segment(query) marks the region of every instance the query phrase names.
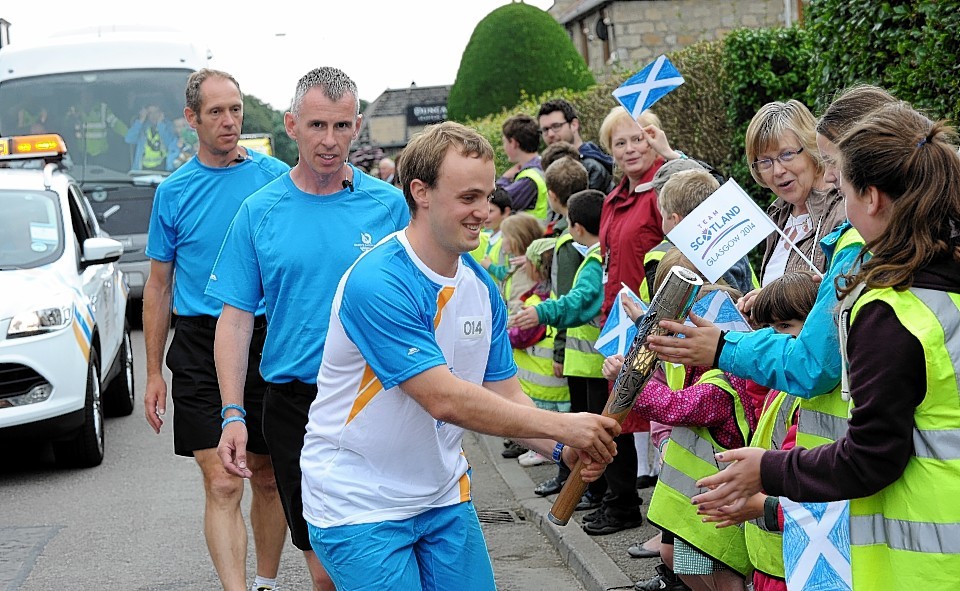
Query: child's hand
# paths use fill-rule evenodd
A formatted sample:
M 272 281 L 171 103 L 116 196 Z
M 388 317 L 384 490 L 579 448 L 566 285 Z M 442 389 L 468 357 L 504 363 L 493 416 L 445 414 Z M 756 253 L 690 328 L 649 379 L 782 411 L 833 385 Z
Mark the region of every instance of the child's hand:
M 704 516 L 701 522 L 708 523 L 716 523 L 716 528 L 722 528 L 740 524 L 748 520 L 759 518 L 764 516 L 764 502 L 767 496 L 762 493 L 757 493 L 747 500 L 746 504 L 741 508 L 735 509 L 731 506 L 723 506 L 715 509 L 699 511 L 699 514 Z
M 643 310 L 640 305 L 635 302 L 631 297 L 625 294 L 621 294 L 620 298 L 625 311 L 630 319 L 634 322 L 644 314 Z
M 513 256 L 509 258 L 509 263 L 511 267 L 522 267 L 526 260 L 526 255 L 516 255 L 518 256 Z
M 522 329 L 532 328 L 540 324 L 540 322 L 535 307 L 523 307 L 520 311 L 515 314 L 512 322 L 512 326 Z
M 492 263 L 492 261 L 489 256 L 485 256 L 480 262 L 480 265 L 486 270 L 488 270 Z
M 605 359 L 602 367 L 602 371 L 605 378 L 610 381 L 614 381 L 619 374 L 624 362 L 624 355 L 616 354 Z
M 563 364 L 555 361 L 553 363 L 553 371 L 554 377 L 559 378 L 564 378 L 563 369 Z

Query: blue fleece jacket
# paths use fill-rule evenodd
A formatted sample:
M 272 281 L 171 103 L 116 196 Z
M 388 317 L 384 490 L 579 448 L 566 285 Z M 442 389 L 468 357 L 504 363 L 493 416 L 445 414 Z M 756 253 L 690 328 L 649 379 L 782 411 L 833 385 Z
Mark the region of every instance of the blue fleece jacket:
M 801 332 L 796 338 L 774 332 L 770 327 L 749 333 L 731 332 L 726 334 L 719 359 L 719 368 L 767 387 L 788 392 L 792 395 L 807 399 L 830 392 L 839 384 L 841 372 L 841 359 L 839 348 L 836 315 L 838 303 L 834 281 L 837 276 L 848 273 L 856 262 L 862 243 L 850 245 L 835 253 L 834 249 L 841 235 L 853 226 L 845 222 L 822 240 L 821 245 L 829 262 L 829 267 L 820 285 L 815 303 L 805 322 Z

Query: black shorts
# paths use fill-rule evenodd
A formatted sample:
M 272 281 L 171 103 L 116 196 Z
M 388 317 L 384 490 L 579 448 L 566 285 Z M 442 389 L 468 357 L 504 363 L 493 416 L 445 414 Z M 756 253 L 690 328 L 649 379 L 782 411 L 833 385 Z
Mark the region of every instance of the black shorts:
M 175 454 L 192 458 L 194 451 L 218 447 L 221 434 L 221 414 L 222 403 L 214 359 L 214 340 L 217 318 L 205 316 L 179 316 L 176 321 L 175 333 L 166 357 L 166 363 L 172 374 L 172 398 L 174 406 L 173 421 Z M 259 368 L 266 332 L 266 322 L 257 317 L 251 339 L 244 395 L 244 405 L 248 435 L 247 450 L 254 453 L 267 454 L 268 450 L 262 434 L 262 407 L 266 384 L 260 376 Z
M 312 551 L 303 512 L 300 458 L 307 426 L 309 409 L 317 394 L 317 385 L 295 381 L 281 384 L 268 383 L 264 403 L 263 433 L 268 446 L 278 489 L 294 545 L 302 551 Z

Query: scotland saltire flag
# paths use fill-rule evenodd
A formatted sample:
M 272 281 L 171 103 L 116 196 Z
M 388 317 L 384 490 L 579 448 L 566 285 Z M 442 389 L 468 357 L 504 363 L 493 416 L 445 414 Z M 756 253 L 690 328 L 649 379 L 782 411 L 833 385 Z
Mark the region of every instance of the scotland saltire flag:
M 716 290 L 706 294 L 692 306 L 691 311 L 695 314 L 711 322 L 722 330 L 741 332 L 748 332 L 753 331 L 746 319 L 736 307 L 734 302 L 728 293 L 722 290 Z M 692 326 L 692 322 L 688 319 L 685 323 Z
M 595 345 L 596 350 L 607 357 L 617 354 L 626 355 L 637 333 L 636 325 L 628 316 L 622 302 L 622 297 L 630 297 L 646 312 L 647 307 L 633 291 L 624 286 L 618 294 L 616 303 L 611 310 Z
M 612 93 L 618 102 L 624 106 L 634 119 L 664 96 L 685 82 L 683 77 L 665 55 L 661 55 L 653 62 L 631 77 Z
M 841 501 L 826 503 L 797 503 L 781 496 L 780 501 L 784 513 L 783 552 L 787 587 L 789 591 L 851 591 L 852 579 L 850 558 L 849 501 Z

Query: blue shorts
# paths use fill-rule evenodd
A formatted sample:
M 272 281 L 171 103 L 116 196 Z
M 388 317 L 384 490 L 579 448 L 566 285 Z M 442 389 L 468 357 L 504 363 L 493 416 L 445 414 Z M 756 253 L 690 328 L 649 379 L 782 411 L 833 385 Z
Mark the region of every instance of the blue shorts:
M 408 591 L 447 591 L 454 589 L 465 591 L 496 591 L 492 567 L 479 522 L 472 502 L 463 502 L 455 505 L 433 509 L 403 521 L 389 521 L 324 528 L 308 524 L 311 545 L 339 591 L 351 591 L 393 589 Z

